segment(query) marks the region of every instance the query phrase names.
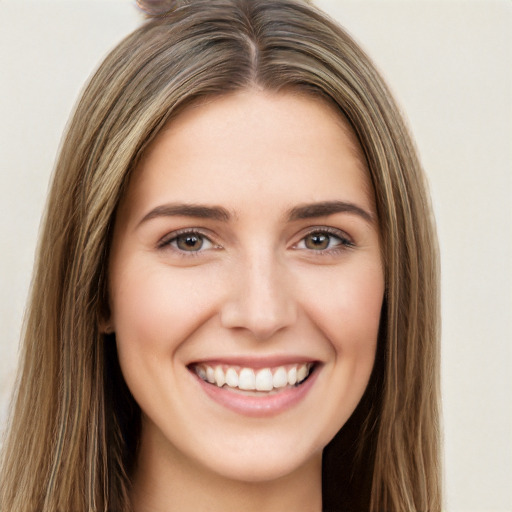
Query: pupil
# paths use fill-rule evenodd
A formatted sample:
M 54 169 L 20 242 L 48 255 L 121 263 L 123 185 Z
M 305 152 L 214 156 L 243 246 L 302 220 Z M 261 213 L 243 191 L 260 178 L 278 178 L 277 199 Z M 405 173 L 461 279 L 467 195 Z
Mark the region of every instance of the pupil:
M 178 237 L 177 244 L 180 249 L 185 250 L 199 250 L 202 245 L 202 240 L 199 236 L 193 235 L 183 235 L 185 236 Z
M 320 233 L 316 233 L 318 234 L 313 234 L 308 237 L 309 247 L 309 248 L 316 249 L 326 249 L 329 243 L 329 238 L 327 235 Z

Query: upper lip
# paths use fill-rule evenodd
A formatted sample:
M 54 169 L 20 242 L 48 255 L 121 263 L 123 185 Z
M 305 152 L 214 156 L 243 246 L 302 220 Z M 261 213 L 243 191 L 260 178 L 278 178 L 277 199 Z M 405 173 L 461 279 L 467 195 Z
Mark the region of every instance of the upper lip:
M 280 355 L 258 356 L 252 356 L 241 355 L 237 356 L 215 356 L 192 361 L 188 366 L 192 366 L 201 364 L 216 365 L 236 366 L 252 368 L 256 369 L 282 366 L 292 364 L 313 363 L 317 362 L 317 360 L 308 356 L 294 355 Z

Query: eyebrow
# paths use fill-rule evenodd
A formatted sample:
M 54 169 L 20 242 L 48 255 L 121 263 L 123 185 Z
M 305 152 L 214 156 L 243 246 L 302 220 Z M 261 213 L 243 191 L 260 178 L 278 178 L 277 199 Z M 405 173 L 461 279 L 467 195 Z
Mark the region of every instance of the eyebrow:
M 164 217 L 181 216 L 215 220 L 227 222 L 231 217 L 230 213 L 225 208 L 217 206 L 209 206 L 189 204 L 165 204 L 155 208 L 145 215 L 140 222 L 139 225 L 152 219 L 159 217 Z
M 174 203 L 157 206 L 145 215 L 139 223 L 139 225 L 157 217 L 167 217 L 180 216 L 215 220 L 224 222 L 228 222 L 233 216 L 227 209 L 219 206 L 211 206 L 181 203 Z M 347 213 L 359 216 L 367 222 L 372 223 L 374 219 L 373 215 L 364 209 L 352 203 L 343 201 L 325 201 L 321 202 L 308 204 L 297 206 L 288 211 L 287 217 L 290 222 L 299 220 L 322 217 L 332 215 L 338 213 Z
M 314 218 L 332 215 L 338 213 L 347 213 L 359 216 L 367 222 L 372 223 L 374 222 L 374 217 L 371 213 L 360 207 L 352 203 L 343 201 L 325 201 L 323 202 L 303 205 L 295 207 L 289 211 L 288 217 L 289 221 L 293 221 L 305 219 Z

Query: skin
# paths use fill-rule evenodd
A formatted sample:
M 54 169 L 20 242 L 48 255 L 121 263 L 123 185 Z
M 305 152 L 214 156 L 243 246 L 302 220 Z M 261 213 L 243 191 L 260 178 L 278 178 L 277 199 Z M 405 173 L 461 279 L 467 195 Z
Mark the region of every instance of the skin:
M 143 412 L 142 436 L 137 469 L 133 478 L 134 511 L 213 511 L 218 510 L 321 511 L 321 451 L 351 415 L 366 388 L 373 365 L 384 289 L 384 279 L 372 189 L 357 142 L 340 115 L 322 101 L 305 95 L 248 90 L 201 102 L 179 114 L 158 136 L 135 171 L 117 214 L 109 271 L 111 309 L 110 328 L 115 331 L 121 368 L 127 384 Z M 247 416 L 222 406 L 205 394 L 197 377 L 189 368 L 192 363 L 234 357 L 253 359 L 277 356 L 316 361 L 314 383 L 299 403 L 266 417 Z M 168 214 L 157 207 L 178 203 L 223 207 L 230 219 Z M 308 204 L 343 201 L 361 210 L 315 213 L 309 218 L 290 218 L 290 210 Z M 185 228 L 195 233 L 197 243 L 191 251 L 176 232 Z

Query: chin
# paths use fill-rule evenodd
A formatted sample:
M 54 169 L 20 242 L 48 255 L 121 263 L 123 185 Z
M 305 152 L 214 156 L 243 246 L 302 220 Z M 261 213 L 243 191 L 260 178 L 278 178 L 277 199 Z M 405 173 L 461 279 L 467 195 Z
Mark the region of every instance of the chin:
M 210 469 L 217 473 L 222 478 L 249 484 L 255 484 L 278 481 L 290 477 L 305 468 L 317 464 L 321 464 L 322 451 L 320 450 L 311 455 L 310 454 L 300 457 L 300 454 L 295 454 L 293 458 L 288 454 L 277 454 L 270 458 L 267 453 L 259 455 L 254 453 L 240 454 L 236 457 L 225 457 L 221 463 Z

